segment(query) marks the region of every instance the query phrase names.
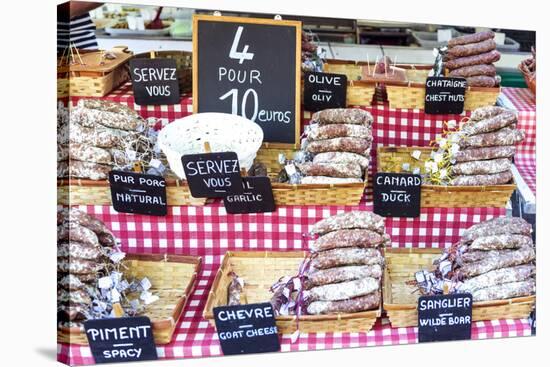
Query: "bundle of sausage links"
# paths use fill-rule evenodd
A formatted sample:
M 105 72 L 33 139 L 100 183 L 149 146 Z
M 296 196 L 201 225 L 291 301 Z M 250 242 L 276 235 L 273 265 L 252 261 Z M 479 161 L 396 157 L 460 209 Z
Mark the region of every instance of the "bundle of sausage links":
M 521 218 L 511 217 L 499 217 L 473 226 L 464 232 L 460 241 L 447 250 L 434 263 L 437 269 L 433 272 L 422 271 L 416 274 L 416 281 L 423 294 L 441 294 L 445 288 L 451 293 L 471 293 L 475 302 L 484 301 L 506 299 L 531 295 L 535 294 L 535 250 L 531 235 L 531 225 Z
M 310 233 L 311 236 L 318 236 L 310 248 L 310 256 L 301 263 L 297 276 L 285 276 L 273 285 L 271 289 L 273 293 L 271 303 L 277 315 L 326 314 L 350 313 L 376 309 L 380 304 L 380 285 L 384 264 L 384 256 L 380 250 L 390 241 L 389 236 L 384 233 L 384 219 L 374 213 L 354 211 L 340 214 L 324 219 L 314 225 Z
M 369 160 L 372 140 L 372 125 L 373 119 L 370 113 L 361 109 L 354 108 L 325 109 L 312 115 L 312 123 L 307 130 L 307 137 L 304 143 L 306 151 L 311 159 L 306 162 L 297 165 L 298 170 L 302 173 L 301 183 L 307 184 L 346 183 L 354 183 L 363 182 L 365 172 L 369 164 Z
M 448 77 L 461 77 L 466 78 L 468 86 L 487 87 L 496 87 L 500 85 L 501 79 L 496 73 L 496 67 L 492 64 L 500 60 L 500 54 L 496 49 L 495 34 L 491 30 L 462 36 L 449 40 L 445 66 L 449 70 Z
M 471 113 L 471 118 L 455 131 L 446 131 L 443 138 L 437 138 L 439 148 L 433 151 L 430 159 L 425 162 L 427 174 L 427 182 L 431 184 L 441 184 L 459 186 L 478 186 L 507 184 L 514 178 L 511 170 L 512 162 L 516 149 L 515 145 L 521 143 L 525 137 L 524 131 L 517 129 L 517 115 L 512 111 L 498 106 L 489 106 L 476 109 Z
M 380 290 L 384 264 L 384 257 L 380 249 L 391 242 L 389 236 L 385 234 L 384 221 L 382 217 L 370 212 L 353 211 L 327 218 L 315 224 L 310 233 L 319 236 L 313 243 L 310 249 L 312 253 L 309 271 L 306 272 L 303 295 L 307 305 L 307 314 L 349 313 L 375 309 L 379 306 L 381 294 Z
M 60 131 L 58 145 L 58 177 L 82 178 L 95 180 L 106 179 L 110 170 L 114 167 L 121 168 L 132 164 L 136 159 L 140 147 L 136 147 L 134 152 L 130 152 L 132 143 L 139 144 L 148 144 L 147 139 L 143 139 L 146 127 L 146 123 L 136 112 L 121 104 L 103 100 L 92 100 L 80 99 L 76 107 L 68 111 L 69 119 L 63 118 L 64 112 L 58 112 L 58 131 Z
M 135 282 L 124 279 L 120 267 L 120 261 L 124 258 L 125 254 L 119 250 L 117 240 L 109 228 L 101 221 L 75 208 L 63 208 L 58 210 L 57 221 L 58 226 L 57 230 L 58 248 L 57 259 L 58 281 L 58 306 L 59 326 L 64 327 L 75 327 L 82 328 L 82 324 L 85 320 L 112 316 L 115 311 L 114 304 L 119 304 L 122 314 L 131 315 L 135 314 L 143 309 L 142 301 L 147 304 L 155 301 L 159 298 L 147 292 L 151 285 L 148 281 Z M 132 292 L 142 292 L 131 302 L 126 296 Z

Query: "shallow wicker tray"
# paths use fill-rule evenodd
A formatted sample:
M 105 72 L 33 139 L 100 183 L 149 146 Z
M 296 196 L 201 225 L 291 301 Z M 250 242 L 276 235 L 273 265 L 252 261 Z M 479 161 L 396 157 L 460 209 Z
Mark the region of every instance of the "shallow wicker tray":
M 272 189 L 276 205 L 357 205 L 361 200 L 368 182 L 368 171 L 365 174 L 365 181 L 361 183 L 333 184 L 293 184 L 272 182 Z M 295 150 L 293 149 L 278 149 L 262 146 L 256 156 L 255 162 L 264 164 L 267 168 L 268 176 L 272 179 L 276 177 L 281 169 L 278 159 L 279 153 L 284 153 L 287 158 L 291 158 Z
M 244 252 L 227 252 L 219 269 L 210 291 L 204 311 L 203 317 L 215 327 L 213 308 L 226 305 L 228 286 L 231 278 L 228 274 L 233 271 L 245 280 L 244 292 L 248 303 L 269 302 L 272 294 L 268 289 L 282 276 L 296 274 L 302 261 L 307 253 L 302 251 L 280 252 L 246 251 Z M 299 326 L 301 333 L 335 332 L 366 332 L 370 330 L 381 313 L 379 309 L 363 312 L 343 314 L 325 315 L 308 315 L 300 317 Z M 276 316 L 276 323 L 279 333 L 288 334 L 296 331 L 296 321 L 295 316 Z
M 455 186 L 429 185 L 423 184 L 421 190 L 421 207 L 428 207 L 505 207 L 516 187 L 515 181 L 509 184 L 485 186 Z M 377 147 L 377 168 L 378 172 L 394 172 L 398 173 L 403 172 L 402 167 L 402 163 L 409 163 L 411 172 L 414 168 L 420 168 L 421 172 L 424 173 L 424 162 L 430 155 L 432 148 L 428 147 Z M 410 154 L 417 149 L 422 152 L 419 160 L 415 160 Z
M 70 179 L 58 179 L 57 185 L 58 187 L 58 204 L 69 205 L 112 205 L 110 187 L 108 180 Z M 192 197 L 187 183 L 178 179 L 168 178 L 166 180 L 167 205 L 183 205 L 202 206 L 206 204 L 207 198 L 196 198 Z
M 425 101 L 425 82 L 421 83 L 417 82 L 404 82 L 393 81 L 385 83 L 390 108 L 413 109 L 424 109 Z M 469 111 L 486 106 L 495 105 L 501 90 L 500 87 L 493 88 L 481 87 L 467 87 L 465 95 L 464 110 Z
M 123 262 L 128 268 L 124 272 L 129 278 L 140 278 L 147 277 L 152 283 L 151 292 L 159 296 L 159 300 L 148 306 L 144 314 L 139 316 L 146 316 L 150 318 L 156 345 L 170 343 L 179 318 L 182 314 L 188 299 L 195 286 L 196 279 L 203 260 L 199 257 L 166 255 L 135 255 L 129 254 Z M 58 342 L 83 345 L 88 345 L 86 334 L 78 328 L 58 328 L 57 336 Z
M 413 287 L 405 284 L 406 281 L 414 279 L 414 273 L 422 269 L 433 269 L 432 261 L 442 253 L 442 249 L 386 249 L 385 253 L 386 265 L 384 273 L 383 300 L 383 307 L 393 327 L 404 327 L 417 326 L 418 322 L 417 301 L 420 295 Z M 505 319 L 520 319 L 528 317 L 534 306 L 536 296 L 528 296 L 502 300 L 474 302 L 472 313 L 473 321 Z

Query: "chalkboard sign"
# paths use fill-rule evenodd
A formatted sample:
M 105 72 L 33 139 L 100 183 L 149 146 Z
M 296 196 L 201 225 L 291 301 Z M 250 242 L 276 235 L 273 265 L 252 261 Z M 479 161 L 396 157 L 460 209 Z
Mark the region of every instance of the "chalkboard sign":
M 151 323 L 148 317 L 125 317 L 123 318 L 112 318 L 88 320 L 84 324 L 86 334 L 92 354 L 96 363 L 108 363 L 138 361 L 153 360 L 158 360 Z
M 231 214 L 248 213 L 272 212 L 276 210 L 271 183 L 269 177 L 242 177 L 244 193 L 236 195 L 229 195 L 224 198 L 224 205 L 227 212 Z
M 280 346 L 275 319 L 274 312 L 271 303 L 262 303 L 233 306 L 216 307 L 213 309 L 217 333 L 221 346 L 224 355 L 274 352 L 280 350 Z
M 413 174 L 391 173 L 380 173 L 374 175 L 373 192 L 373 209 L 376 214 L 387 217 L 418 217 L 420 214 L 421 190 L 421 176 Z
M 205 197 L 212 198 L 217 198 L 224 197 L 230 194 L 243 194 L 243 189 L 238 158 L 236 152 L 221 152 L 217 153 L 209 153 L 186 155 L 182 156 L 182 162 L 185 174 L 192 196 L 196 198 L 201 198 Z
M 419 342 L 445 341 L 454 340 L 462 340 L 471 339 L 472 307 L 472 294 L 466 293 L 464 294 L 455 294 L 431 296 L 421 296 L 418 301 L 418 330 Z
M 169 105 L 179 103 L 180 99 L 179 83 L 175 59 L 160 58 L 150 59 L 139 58 L 130 60 L 130 72 L 135 103 L 139 105 Z
M 430 114 L 461 114 L 464 109 L 464 102 L 467 83 L 465 78 L 437 77 L 428 77 L 426 81 L 425 106 L 425 113 Z
M 300 108 L 301 22 L 291 21 L 200 15 L 194 15 L 193 23 L 193 112 L 220 112 L 240 115 L 255 122 L 264 130 L 264 142 L 279 144 L 283 146 L 298 146 L 300 125 Z
M 164 178 L 159 176 L 139 173 L 113 170 L 109 172 L 109 177 L 111 196 L 113 207 L 118 212 L 163 216 L 167 215 L 166 182 Z
M 347 79 L 347 75 L 315 72 L 306 72 L 304 75 L 304 109 L 308 111 L 314 112 L 325 109 L 334 108 L 341 108 L 346 107 Z

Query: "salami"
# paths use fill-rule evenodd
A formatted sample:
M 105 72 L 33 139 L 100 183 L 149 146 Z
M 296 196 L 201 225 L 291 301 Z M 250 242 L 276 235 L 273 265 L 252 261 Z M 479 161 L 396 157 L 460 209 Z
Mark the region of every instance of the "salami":
M 333 124 L 331 125 L 323 125 L 317 126 L 310 131 L 308 135 L 308 140 L 314 141 L 317 140 L 324 140 L 341 137 L 352 137 L 365 139 L 372 140 L 372 132 L 370 127 L 365 125 L 343 124 Z
M 72 274 L 66 274 L 68 275 L 64 275 L 58 282 L 58 285 L 67 290 L 78 289 L 84 289 L 84 285 L 82 281 L 76 276 Z
M 104 126 L 104 127 L 129 131 L 142 131 L 145 127 L 145 122 L 136 112 L 125 106 L 120 104 L 103 100 L 80 100 L 75 108 L 71 112 L 71 119 L 84 127 L 92 128 Z
M 496 87 L 500 85 L 501 79 L 499 76 L 494 76 L 479 75 L 475 76 L 471 76 L 466 78 L 467 83 L 468 87 L 485 87 L 489 88 Z
M 452 70 L 467 66 L 486 64 L 490 64 L 496 62 L 500 60 L 500 54 L 497 50 L 493 50 L 488 52 L 476 55 L 469 56 L 456 58 L 445 62 L 445 67 Z
M 507 158 L 500 158 L 498 159 L 488 160 L 472 161 L 468 162 L 458 163 L 452 166 L 451 171 L 452 175 L 474 175 L 491 174 L 503 172 L 510 170 L 511 166 L 511 161 Z
M 360 166 L 356 164 L 350 163 L 305 163 L 303 164 L 298 164 L 297 166 L 301 173 L 305 176 L 324 176 L 346 178 L 360 178 L 363 176 L 363 172 Z
M 351 313 L 369 310 L 379 307 L 380 303 L 380 292 L 374 292 L 365 296 L 339 301 L 316 301 L 308 305 L 307 310 L 308 314 L 316 315 L 317 314 Z
M 510 110 L 503 107 L 495 106 L 484 106 L 486 107 L 481 107 L 473 111 L 470 117 L 472 121 L 478 121 L 490 118 L 505 112 L 511 112 Z
M 453 155 L 453 159 L 457 162 L 468 162 L 473 161 L 493 159 L 500 158 L 511 158 L 515 155 L 516 150 L 515 146 L 497 146 L 495 147 L 471 148 L 470 149 L 460 150 Z
M 77 223 L 72 222 L 70 223 L 64 223 L 58 227 L 57 232 L 57 237 L 58 241 L 71 241 L 78 242 L 95 246 L 99 245 L 99 241 L 97 235 L 91 230 Z
M 121 146 L 124 140 L 134 135 L 136 133 L 127 131 L 109 128 L 105 127 L 93 128 L 81 126 L 77 123 L 71 123 L 71 130 L 69 139 L 70 143 L 83 144 L 104 148 L 111 148 Z M 72 119 L 73 114 L 71 114 Z
M 68 161 L 61 161 L 57 162 L 57 177 L 60 178 L 64 178 L 69 176 L 69 166 Z
M 498 217 L 472 226 L 463 233 L 461 240 L 464 243 L 469 243 L 479 237 L 494 235 L 509 234 L 513 234 L 530 235 L 532 230 L 531 225 L 523 219 L 518 217 Z
M 301 184 L 338 184 L 359 183 L 363 183 L 363 179 L 357 178 L 341 178 L 337 177 L 319 176 L 306 176 L 301 179 Z
M 317 112 L 312 115 L 312 120 L 317 122 L 321 125 L 334 124 L 352 124 L 365 125 L 370 126 L 373 121 L 372 115 L 367 111 L 357 108 L 337 108 L 335 109 L 327 109 Z
M 338 283 L 369 277 L 379 279 L 383 276 L 382 267 L 378 264 L 373 265 L 355 266 L 345 266 L 321 270 L 312 271 L 307 275 L 307 279 L 305 283 L 305 288 L 309 289 L 316 286 Z
M 460 57 L 464 57 L 481 54 L 492 51 L 496 49 L 496 42 L 492 39 L 488 39 L 478 42 L 459 45 L 456 45 L 448 49 L 447 54 L 451 56 L 456 58 Z
M 384 263 L 384 259 L 379 250 L 371 248 L 344 248 L 338 249 L 329 250 L 318 253 L 312 258 L 311 267 L 315 269 L 325 269 L 347 265 L 374 265 L 376 264 L 381 265 Z
M 69 159 L 69 149 L 67 145 L 68 144 L 57 144 L 57 162 L 66 161 Z
M 525 281 L 515 282 L 496 285 L 481 289 L 476 291 L 472 294 L 474 302 L 478 302 L 490 300 L 505 299 L 527 296 L 531 295 L 535 293 L 535 279 L 530 279 Z
M 96 246 L 73 241 L 65 242 L 58 243 L 58 247 L 57 254 L 58 257 L 71 257 L 72 259 L 77 258 L 88 260 L 98 260 L 102 254 L 100 250 L 99 246 Z
M 311 249 L 314 252 L 318 252 L 336 248 L 355 247 L 378 247 L 389 241 L 389 236 L 385 234 L 382 235 L 374 231 L 363 229 L 344 229 L 331 232 L 325 235 L 320 237 L 312 244 Z
M 533 246 L 533 241 L 531 236 L 515 234 L 501 234 L 499 235 L 491 235 L 483 237 L 479 237 L 474 240 L 471 244 L 469 248 L 473 250 L 485 250 L 483 251 L 492 250 L 517 249 L 526 246 Z
M 354 153 L 344 152 L 326 152 L 324 153 L 320 153 L 314 156 L 312 163 L 347 163 L 358 164 L 363 171 L 368 167 L 369 163 L 369 159 L 362 155 Z
M 86 162 L 74 160 L 70 160 L 69 163 L 69 176 L 77 178 L 88 178 L 92 180 L 103 180 L 108 178 L 109 173 L 112 169 L 112 167 L 108 165 L 91 162 Z
M 461 131 L 467 135 L 476 135 L 490 132 L 501 129 L 510 125 L 517 123 L 517 117 L 515 113 L 511 112 L 505 112 L 495 116 L 485 119 L 478 121 L 471 121 L 463 126 Z
M 321 235 L 330 232 L 343 229 L 367 229 L 376 232 L 380 234 L 384 234 L 384 218 L 371 212 L 363 211 L 352 211 L 338 214 L 324 219 L 314 224 L 311 230 L 311 234 L 317 234 Z
M 504 172 L 493 174 L 469 175 L 463 175 L 457 176 L 451 180 L 450 185 L 453 186 L 479 186 L 498 185 L 507 184 L 513 179 L 513 174 L 509 170 Z
M 98 235 L 107 235 L 113 237 L 112 241 L 114 245 L 114 236 L 111 231 L 103 222 L 96 218 L 76 208 L 71 208 L 68 214 L 64 214 L 63 222 L 67 220 L 73 223 L 76 223 L 87 228 L 91 230 Z
M 511 254 L 505 254 L 493 257 L 488 257 L 476 262 L 464 264 L 459 270 L 460 274 L 467 278 L 470 278 L 494 270 L 514 266 L 526 264 L 534 260 L 535 258 L 535 250 L 531 247 L 524 247 L 515 251 Z
M 57 292 L 57 296 L 58 302 L 65 304 L 91 304 L 91 298 L 85 291 L 81 290 L 74 290 L 70 292 L 60 287 Z
M 81 320 L 85 319 L 88 312 L 88 306 L 84 304 L 67 304 L 63 303 L 58 305 L 58 312 L 61 312 L 65 319 L 70 321 Z
M 106 149 L 89 145 L 83 144 L 79 144 L 71 143 L 69 146 L 69 155 L 71 159 L 79 161 L 96 163 L 105 164 L 111 164 L 112 160 L 111 153 Z
M 348 152 L 360 154 L 366 156 L 368 156 L 370 152 L 370 142 L 365 139 L 349 137 L 344 137 L 340 138 L 336 138 L 324 140 L 313 141 L 308 143 L 305 150 L 311 153 L 335 152 Z
M 321 301 L 336 301 L 348 299 L 369 294 L 379 290 L 379 286 L 380 280 L 373 278 L 367 277 L 361 279 L 340 283 L 317 286 L 303 292 L 304 297 L 308 302 Z
M 481 42 L 486 40 L 493 39 L 495 36 L 494 32 L 490 31 L 484 31 L 476 33 L 464 35 L 450 39 L 447 44 L 449 48 L 455 46 Z
M 525 134 L 523 130 L 517 130 L 506 127 L 497 131 L 476 135 L 463 137 L 463 139 L 459 141 L 459 145 L 463 148 L 470 147 L 474 147 L 507 146 L 514 145 L 524 140 Z
M 494 270 L 478 276 L 465 280 L 459 288 L 459 292 L 465 292 L 472 293 L 477 290 L 485 288 L 489 285 L 496 285 L 513 282 L 524 281 L 534 276 L 537 268 L 532 264 L 526 264 L 512 267 Z
M 68 257 L 59 257 L 57 263 L 57 268 L 59 272 L 67 273 L 71 273 L 76 275 L 81 274 L 94 274 L 103 269 L 103 265 L 95 261 L 79 259 L 75 259 Z
M 487 257 L 497 257 L 505 255 L 511 255 L 515 250 L 472 250 L 473 251 L 468 250 L 468 251 L 460 255 L 460 259 L 462 263 L 467 263 L 476 262 L 481 260 Z
M 456 69 L 450 71 L 448 75 L 450 77 L 464 77 L 464 78 L 483 75 L 484 76 L 492 76 L 492 77 L 496 76 L 496 68 L 493 64 L 488 65 L 482 64 L 484 65 L 476 65 L 466 66 Z

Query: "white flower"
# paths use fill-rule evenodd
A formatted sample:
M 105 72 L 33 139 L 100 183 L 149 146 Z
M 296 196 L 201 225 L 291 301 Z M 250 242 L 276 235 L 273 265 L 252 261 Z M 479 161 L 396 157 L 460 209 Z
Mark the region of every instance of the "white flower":
M 452 155 L 456 155 L 459 151 L 460 150 L 460 146 L 457 144 L 455 143 L 451 145 L 450 151 Z
M 443 168 L 445 169 L 441 169 L 439 172 L 439 175 L 441 179 L 443 179 L 447 177 L 447 169 Z
M 454 134 L 450 134 L 449 139 L 451 142 L 452 143 L 457 143 L 460 139 L 460 134 L 458 133 L 452 133 Z
M 434 162 L 437 163 L 441 163 L 443 160 L 443 155 L 440 153 L 438 153 L 434 155 Z
M 448 128 L 453 129 L 457 126 L 456 120 L 449 120 L 447 123 Z
M 447 143 L 447 139 L 445 138 L 441 138 L 439 141 L 439 145 L 440 147 L 444 147 Z

